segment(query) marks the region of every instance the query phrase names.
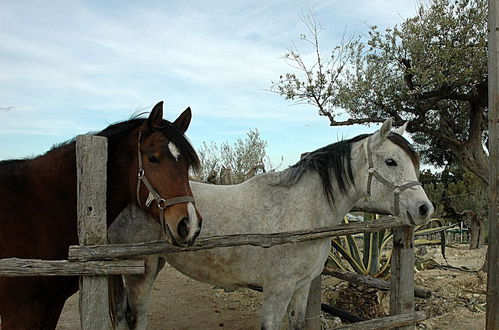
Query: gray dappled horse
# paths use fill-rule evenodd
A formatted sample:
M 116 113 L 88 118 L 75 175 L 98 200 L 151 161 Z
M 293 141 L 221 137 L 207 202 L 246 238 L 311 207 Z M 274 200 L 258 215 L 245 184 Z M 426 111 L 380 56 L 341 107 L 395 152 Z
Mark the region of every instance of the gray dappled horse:
M 391 131 L 391 120 L 387 120 L 376 133 L 334 143 L 310 153 L 297 163 L 284 171 L 263 174 L 237 185 L 221 186 L 190 182 L 196 205 L 204 219 L 201 237 L 232 234 L 261 233 L 274 233 L 298 230 L 312 230 L 337 224 L 359 200 L 369 197 L 369 206 L 377 210 L 399 215 L 408 224 L 417 225 L 425 222 L 434 210 L 418 180 L 419 157 L 406 140 L 398 134 Z M 248 286 L 263 286 L 263 305 L 261 315 L 261 329 L 280 329 L 283 317 L 287 310 L 291 329 L 304 329 L 307 299 L 311 281 L 321 273 L 331 247 L 329 238 L 264 248 L 251 246 L 241 246 L 146 257 L 146 274 L 142 276 L 124 276 L 125 288 L 120 278 L 114 282 L 115 296 L 119 303 L 115 313 L 115 320 L 119 329 L 145 329 L 147 307 L 152 284 L 165 260 L 181 272 L 197 280 L 225 287 Z M 110 236 L 113 243 L 137 242 L 161 239 L 156 222 L 148 218 L 139 208 L 129 207 L 113 225 Z M 137 218 L 143 218 L 140 225 Z

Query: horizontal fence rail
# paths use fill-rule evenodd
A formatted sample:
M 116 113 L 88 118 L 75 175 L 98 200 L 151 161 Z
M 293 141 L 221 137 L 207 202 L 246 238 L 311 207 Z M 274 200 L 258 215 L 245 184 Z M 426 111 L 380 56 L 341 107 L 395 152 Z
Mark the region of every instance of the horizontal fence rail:
M 348 282 L 360 285 L 364 285 L 369 287 L 373 287 L 385 291 L 389 291 L 391 283 L 388 281 L 373 277 L 359 274 L 351 272 L 338 269 L 325 268 L 322 273 L 324 275 L 332 276 L 336 278 L 341 279 Z M 414 295 L 417 297 L 426 299 L 431 297 L 431 292 L 429 289 L 421 287 L 414 287 Z
M 385 317 L 382 318 L 365 321 L 352 324 L 338 326 L 330 329 L 330 330 L 334 329 L 363 330 L 370 329 L 368 330 L 379 329 L 391 329 L 395 327 L 400 327 L 414 324 L 415 322 L 422 321 L 426 319 L 425 312 L 420 311 Z
M 198 239 L 192 246 L 182 247 L 174 246 L 163 241 L 157 241 L 145 243 L 125 244 L 115 244 L 84 246 L 70 246 L 68 259 L 81 261 L 92 260 L 111 260 L 132 258 L 146 255 L 193 251 L 223 247 L 239 246 L 244 245 L 258 246 L 266 248 L 281 244 L 294 243 L 317 239 L 321 239 L 336 236 L 347 235 L 362 232 L 372 232 L 402 226 L 404 225 L 399 218 L 389 216 L 378 220 L 354 223 L 340 224 L 315 230 L 305 230 L 267 234 L 243 234 L 219 236 L 214 236 Z
M 145 269 L 143 260 L 129 260 L 107 261 L 91 261 L 81 262 L 77 261 L 55 260 L 25 259 L 13 258 L 0 259 L 0 276 L 11 277 L 49 276 L 65 276 L 94 275 L 119 275 L 124 274 L 128 275 L 143 274 Z

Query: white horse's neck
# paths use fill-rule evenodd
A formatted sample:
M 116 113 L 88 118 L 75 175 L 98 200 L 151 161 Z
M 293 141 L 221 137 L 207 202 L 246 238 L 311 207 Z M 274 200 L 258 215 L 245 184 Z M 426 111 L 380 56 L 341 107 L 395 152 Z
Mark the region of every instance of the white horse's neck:
M 351 161 L 352 170 L 354 177 L 354 183 L 347 183 L 347 194 L 341 191 L 334 175 L 331 170 L 330 176 L 334 195 L 334 204 L 332 208 L 329 203 L 323 189 L 321 179 L 318 173 L 312 170 L 306 171 L 298 182 L 291 186 L 287 187 L 288 191 L 286 195 L 288 206 L 297 205 L 301 205 L 305 208 L 303 212 L 311 217 L 307 221 L 312 228 L 321 227 L 334 225 L 340 222 L 342 217 L 352 209 L 356 202 L 367 195 L 367 177 L 368 165 L 367 167 L 366 139 L 353 143 L 350 157 Z

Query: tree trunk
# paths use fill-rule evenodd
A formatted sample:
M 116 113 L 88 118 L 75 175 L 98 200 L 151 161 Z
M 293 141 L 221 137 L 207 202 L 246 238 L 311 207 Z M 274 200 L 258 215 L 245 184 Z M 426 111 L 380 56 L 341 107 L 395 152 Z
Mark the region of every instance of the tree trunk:
M 454 146 L 452 149 L 454 153 L 458 158 L 463 166 L 464 166 L 474 174 L 485 183 L 488 184 L 488 171 L 489 167 L 488 160 L 488 156 L 483 148 L 480 141 L 472 141 L 476 143 L 465 143 L 459 146 Z
M 483 218 L 479 218 L 480 236 L 479 234 L 478 246 L 479 248 L 483 246 L 484 246 L 485 242 L 485 222 Z
M 481 217 L 477 216 L 473 216 L 471 223 L 470 234 L 471 232 L 470 243 L 470 249 L 476 249 L 482 247 L 484 244 L 485 229 L 485 225 L 483 220 Z

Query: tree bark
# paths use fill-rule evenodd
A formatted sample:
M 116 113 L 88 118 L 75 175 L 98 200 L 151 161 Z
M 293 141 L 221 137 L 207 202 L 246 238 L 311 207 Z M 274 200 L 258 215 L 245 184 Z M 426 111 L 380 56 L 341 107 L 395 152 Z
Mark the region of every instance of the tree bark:
M 478 140 L 454 146 L 451 149 L 460 161 L 462 165 L 468 169 L 485 183 L 488 184 L 488 175 L 489 165 L 488 156 L 485 152 L 483 148 L 481 140 Z
M 484 244 L 485 228 L 485 224 L 482 218 L 478 216 L 473 216 L 471 223 L 470 234 L 470 249 L 477 249 L 483 246 Z

